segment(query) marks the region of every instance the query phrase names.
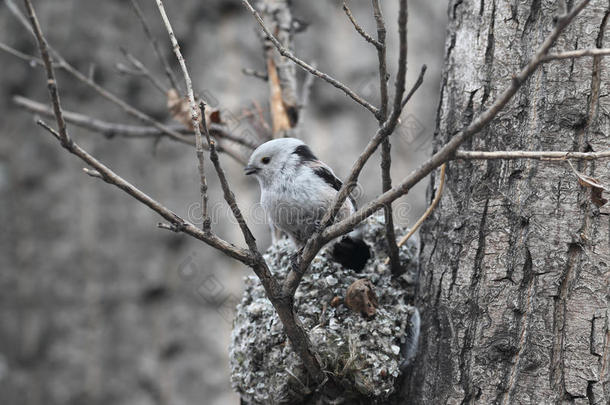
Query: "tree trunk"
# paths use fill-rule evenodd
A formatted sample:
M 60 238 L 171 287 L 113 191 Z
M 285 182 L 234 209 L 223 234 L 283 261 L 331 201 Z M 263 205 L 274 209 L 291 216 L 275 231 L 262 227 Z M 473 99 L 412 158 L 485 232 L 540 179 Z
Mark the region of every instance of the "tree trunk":
M 422 232 L 421 269 L 419 303 L 422 314 L 422 340 L 408 386 L 409 403 L 547 404 L 558 403 L 608 404 L 610 400 L 609 347 L 609 284 L 610 242 L 608 206 L 598 208 L 591 200 L 590 190 L 581 186 L 567 162 L 524 160 L 453 162 L 449 165 L 446 188 L 439 207 Z M 516 1 L 452 0 L 449 6 L 449 25 L 435 146 L 446 143 L 454 134 L 493 102 L 494 98 L 508 85 L 512 74 L 524 65 L 553 26 L 553 18 L 560 13 L 556 1 L 538 0 Z M 541 150 L 596 151 L 610 149 L 608 79 L 607 59 L 587 58 L 547 63 L 532 76 L 491 126 L 463 148 L 477 150 Z M 594 0 L 561 36 L 554 49 L 558 51 L 609 46 L 605 33 L 610 7 L 608 1 Z M 575 169 L 610 185 L 610 174 L 606 162 L 574 162 Z

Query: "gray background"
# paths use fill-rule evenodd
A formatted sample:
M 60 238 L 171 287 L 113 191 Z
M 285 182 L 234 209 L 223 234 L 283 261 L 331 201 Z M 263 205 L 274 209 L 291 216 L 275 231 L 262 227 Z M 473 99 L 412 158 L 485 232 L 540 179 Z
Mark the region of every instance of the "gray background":
M 10 404 L 73 404 L 92 403 L 144 404 L 239 403 L 230 387 L 227 351 L 233 307 L 241 293 L 243 276 L 251 271 L 197 241 L 156 228 L 159 217 L 118 190 L 83 174 L 83 163 L 63 151 L 55 141 L 32 122 L 32 116 L 12 105 L 11 96 L 19 94 L 47 103 L 44 72 L 5 53 L 0 54 L 0 250 L 0 402 Z M 163 79 L 162 72 L 127 1 L 54 0 L 34 2 L 50 43 L 83 72 L 94 66 L 96 82 L 158 119 L 170 122 L 163 97 L 143 79 L 120 75 L 113 66 L 123 59 L 119 46 L 127 48 Z M 265 68 L 255 22 L 238 1 L 167 0 L 166 6 L 188 63 L 197 90 L 215 95 L 224 114 L 238 116 L 254 99 L 267 109 L 267 84 L 241 74 L 242 67 Z M 68 127 L 75 141 L 123 176 L 179 214 L 188 217 L 199 198 L 195 154 L 191 148 L 164 139 L 156 148 L 151 140 L 109 139 L 74 127 Z M 435 119 L 446 21 L 444 2 L 418 2 L 410 2 L 408 87 L 415 81 L 422 63 L 428 64 L 427 80 L 403 115 L 403 125 L 393 139 L 393 179 L 402 178 L 429 154 Z M 295 3 L 295 16 L 311 24 L 306 32 L 296 37 L 296 53 L 373 100 L 377 100 L 376 52 L 355 33 L 337 0 Z M 327 83 L 316 80 L 300 135 L 342 178 L 377 126 L 370 114 Z M 138 123 L 63 72 L 57 72 L 64 108 L 111 121 Z M 242 208 L 251 217 L 258 198 L 258 184 L 243 176 L 241 166 L 225 156 L 223 162 Z M 4 2 L 0 3 L 0 41 L 31 54 L 37 53 L 34 42 L 8 11 Z M 216 179 L 209 177 L 216 232 L 226 239 L 243 244 L 238 228 L 229 220 Z M 397 203 L 397 223 L 412 224 L 424 210 L 425 183 Z M 375 156 L 362 173 L 363 203 L 380 192 L 380 164 Z M 388 28 L 391 72 L 396 70 L 396 3 L 383 1 Z M 140 1 L 153 29 L 170 58 L 167 37 L 153 1 Z M 376 32 L 368 1 L 350 4 L 356 17 L 370 33 Z M 267 227 L 253 217 L 254 232 L 262 248 L 268 245 Z

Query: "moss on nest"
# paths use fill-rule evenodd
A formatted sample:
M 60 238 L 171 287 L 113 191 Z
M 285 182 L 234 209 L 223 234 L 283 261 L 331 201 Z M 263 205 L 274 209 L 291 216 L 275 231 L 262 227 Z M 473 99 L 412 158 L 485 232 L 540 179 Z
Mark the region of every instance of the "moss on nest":
M 364 240 L 371 246 L 372 256 L 363 270 L 357 273 L 333 262 L 328 249 L 323 249 L 314 260 L 303 279 L 295 296 L 295 305 L 299 317 L 326 371 L 333 374 L 346 390 L 346 397 L 384 399 L 394 392 L 403 359 L 402 347 L 410 326 L 409 320 L 414 308 L 407 303 L 412 298 L 414 274 L 417 270 L 415 242 L 411 242 L 401 248 L 400 256 L 407 273 L 397 278 L 392 277 L 390 267 L 385 264 L 385 237 L 382 217 L 372 217 L 363 228 Z M 280 321 L 257 278 L 252 276 L 246 278 L 246 288 L 241 302 L 238 306 L 231 337 L 230 354 L 233 387 L 240 393 L 245 401 L 254 404 L 299 403 L 316 389 L 309 380 L 300 360 L 291 348 Z M 343 298 L 349 285 L 359 278 L 368 278 L 374 286 L 379 302 L 376 315 L 369 320 L 341 305 L 334 307 L 329 304 L 336 295 Z M 290 242 L 283 240 L 269 248 L 265 256 L 271 270 L 278 277 L 282 278 L 290 267 L 290 259 L 296 249 Z M 406 230 L 397 233 L 404 234 Z

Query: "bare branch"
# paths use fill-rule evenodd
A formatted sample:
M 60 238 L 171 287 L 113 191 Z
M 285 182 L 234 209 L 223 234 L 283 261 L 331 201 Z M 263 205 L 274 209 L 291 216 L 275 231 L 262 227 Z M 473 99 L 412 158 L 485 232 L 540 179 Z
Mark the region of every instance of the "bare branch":
M 143 126 L 114 123 L 101 120 L 79 113 L 67 111 L 62 109 L 65 121 L 80 127 L 96 132 L 100 133 L 110 138 L 116 136 L 120 136 L 128 138 L 135 138 L 152 137 L 157 138 L 165 134 L 157 128 L 150 126 Z M 31 112 L 49 117 L 54 117 L 53 110 L 44 104 L 35 101 L 21 96 L 13 96 L 13 103 Z M 213 135 L 219 138 L 223 138 L 247 147 L 251 149 L 255 149 L 257 144 L 248 139 L 237 136 L 228 132 L 224 126 L 217 124 L 212 124 L 210 129 Z M 225 147 L 217 146 L 217 152 L 227 154 L 238 162 L 242 164 L 246 163 L 243 156 Z M 194 133 L 180 124 L 172 124 L 167 127 L 182 134 L 192 136 Z M 189 145 L 194 145 L 194 139 L 190 139 Z
M 393 109 L 390 121 L 397 121 L 402 111 L 402 97 L 404 96 L 407 68 L 407 31 L 408 11 L 407 0 L 400 0 L 398 23 L 399 33 L 399 51 L 398 72 L 395 81 L 395 89 Z
M 0 42 L 0 50 L 4 51 L 14 56 L 27 62 L 31 65 L 36 65 L 44 67 L 44 63 L 41 59 L 34 56 L 29 55 L 22 52 L 5 44 Z M 54 66 L 57 67 L 59 66 Z
M 151 83 L 157 89 L 165 96 L 169 90 L 167 86 L 163 85 L 150 71 L 143 63 L 125 49 L 126 48 L 121 47 L 120 49 L 124 56 L 140 75 L 146 77 Z
M 305 366 L 314 379 L 321 382 L 322 376 L 320 364 L 312 353 L 310 344 L 306 333 L 296 320 L 291 301 L 287 302 L 279 295 L 280 289 L 278 283 L 271 273 L 263 257 L 258 251 L 254 237 L 246 223 L 228 183 L 226 176 L 220 164 L 214 141 L 210 138 L 205 119 L 201 123 L 207 139 L 210 152 L 210 158 L 215 168 L 223 190 L 224 197 L 240 227 L 245 240 L 250 250 L 251 263 L 249 264 L 262 282 L 268 297 L 274 306 L 291 341 L 294 349 L 301 358 Z M 193 107 L 194 99 L 191 82 L 186 66 L 161 0 L 157 0 L 157 4 L 161 13 L 176 54 L 182 68 L 191 107 Z M 197 134 L 199 124 L 196 112 L 192 110 L 193 119 Z M 201 115 L 205 115 L 205 105 L 200 103 Z M 198 137 L 201 143 L 201 136 L 199 132 Z
M 122 178 L 87 152 L 74 142 L 69 145 L 64 146 L 69 152 L 77 156 L 95 170 L 99 176 L 93 175 L 96 177 L 100 177 L 107 183 L 115 186 L 122 190 L 153 210 L 170 223 L 174 231 L 179 231 L 194 237 L 219 250 L 231 257 L 247 265 L 251 265 L 253 261 L 249 251 L 237 247 L 212 234 L 206 234 L 191 223 L 185 220 Z M 41 120 L 37 123 L 47 130 L 57 138 L 61 137 L 57 132 Z
M 245 240 L 252 254 L 255 255 L 264 262 L 264 259 L 259 254 L 255 239 L 245 220 L 237 203 L 234 194 L 230 188 L 225 174 L 220 164 L 218 155 L 216 151 L 215 142 L 209 138 L 207 127 L 204 121 L 203 128 L 209 143 L 210 159 L 212 162 L 218 175 L 218 177 L 222 187 L 225 200 L 229 206 L 241 230 Z M 201 103 L 202 113 L 205 108 L 203 103 Z
M 100 95 L 113 103 L 130 115 L 145 123 L 152 125 L 161 131 L 164 136 L 167 136 L 175 140 L 189 145 L 193 143 L 191 139 L 161 123 L 150 116 L 124 101 L 100 86 L 88 77 L 77 70 L 64 59 L 56 51 L 55 56 L 62 64 L 65 70 L 78 80 L 85 84 Z
M 403 109 L 415 93 L 419 88 L 423 82 L 425 73 L 427 69 L 427 65 L 423 64 L 421 68 L 418 78 L 407 95 L 406 96 L 401 103 L 401 109 Z
M 421 225 L 429 216 L 436 207 L 440 201 L 444 187 L 445 181 L 445 175 L 447 162 L 441 166 L 441 170 L 439 184 L 436 194 L 432 202 L 425 212 L 416 222 L 411 228 L 407 234 L 397 243 L 399 247 L 404 245 L 414 233 L 418 230 Z M 389 256 L 384 263 L 387 264 L 390 262 Z
M 418 168 L 409 175 L 398 185 L 374 199 L 351 216 L 325 229 L 321 236 L 322 243 L 320 246 L 338 236 L 346 233 L 363 220 L 381 208 L 389 201 L 393 201 L 405 194 L 416 184 L 433 170 L 447 161 L 452 159 L 458 147 L 465 141 L 478 133 L 490 123 L 543 61 L 550 48 L 561 33 L 591 0 L 583 0 L 572 8 L 567 14 L 558 17 L 554 28 L 541 45 L 525 67 L 517 74 L 513 78 L 510 85 L 496 99 L 493 104 L 476 118 L 463 130 L 451 138 L 451 140 Z M 313 258 L 306 245 L 303 255 L 303 260 Z
M 251 254 L 247 251 L 236 247 L 213 235 L 205 234 L 194 226 L 160 204 L 119 176 L 92 156 L 70 139 L 67 133 L 57 89 L 53 78 L 53 86 L 49 85 L 49 93 L 52 99 L 59 130 L 56 131 L 43 121 L 37 122 L 60 141 L 61 145 L 71 153 L 77 156 L 95 170 L 85 171 L 90 175 L 101 178 L 106 182 L 114 185 L 121 189 L 159 214 L 178 229 L 220 250 L 226 254 L 248 265 L 253 263 Z M 45 62 L 45 68 L 47 72 L 47 77 L 54 78 L 53 68 L 51 64 L 46 45 L 39 23 L 30 0 L 24 0 L 29 14 L 33 30 L 35 31 L 42 57 Z
M 248 0 L 242 0 L 243 3 L 254 16 L 268 38 L 278 50 L 281 55 L 286 57 L 291 60 L 306 71 L 326 81 L 335 87 L 341 90 L 359 104 L 363 106 L 370 111 L 376 116 L 379 114 L 379 110 L 374 106 L 365 100 L 344 84 L 333 78 L 327 74 L 320 71 L 297 57 L 289 50 L 282 45 L 279 40 L 272 35 L 266 26 L 261 16 L 253 7 Z
M 374 199 L 348 218 L 329 226 L 327 220 L 335 217 L 338 209 L 347 196 L 365 163 L 386 135 L 386 131 L 390 129 L 389 120 L 378 130 L 354 165 L 348 179 L 335 198 L 334 203 L 340 203 L 328 211 L 323 220 L 323 224 L 327 226 L 321 234 L 314 234 L 305 246 L 299 258 L 298 271 L 292 270 L 288 275 L 283 286 L 283 294 L 294 294 L 302 277 L 310 263 L 323 245 L 334 238 L 350 231 L 358 224 L 384 206 L 387 202 L 391 202 L 407 193 L 411 188 L 425 177 L 433 170 L 452 158 L 453 154 L 462 143 L 487 126 L 503 108 L 526 80 L 537 68 L 542 62 L 544 57 L 562 31 L 591 0 L 584 0 L 578 4 L 567 14 L 559 17 L 553 30 L 545 40 L 526 66 L 514 77 L 509 87 L 505 89 L 489 108 L 482 113 L 423 164 L 408 176 L 398 185 Z
M 196 148 L 196 154 L 198 161 L 198 169 L 200 177 L 200 191 L 202 199 L 203 229 L 206 234 L 210 232 L 211 221 L 208 215 L 207 208 L 208 197 L 207 196 L 207 183 L 204 170 L 204 161 L 202 136 L 200 128 L 202 124 L 206 130 L 206 135 L 209 147 L 213 148 L 207 129 L 204 115 L 202 120 L 200 116 L 204 113 L 203 109 L 200 114 L 194 95 L 191 79 L 178 43 L 161 0 L 157 0 L 156 2 L 171 42 L 175 54 L 181 67 L 185 82 L 190 108 L 192 123 L 195 132 Z
M 181 134 L 175 131 L 155 120 L 151 117 L 125 102 L 95 83 L 91 78 L 83 74 L 71 65 L 57 52 L 49 46 L 48 47 L 52 52 L 57 64 L 74 77 L 88 86 L 105 98 L 117 105 L 129 114 L 144 122 L 152 125 L 159 129 L 164 135 L 183 143 L 191 144 L 192 142 Z M 23 25 L 30 32 L 37 38 L 33 30 L 27 22 L 27 20 L 13 2 L 12 0 L 5 0 L 10 10 Z
M 372 0 L 372 5 L 377 28 L 377 42 L 379 45 L 377 48 L 379 69 L 380 89 L 380 96 L 381 102 L 379 118 L 380 123 L 382 123 L 387 119 L 388 103 L 388 85 L 387 87 L 388 76 L 386 54 L 386 29 L 384 20 L 379 2 L 379 0 Z
M 161 51 L 158 43 L 156 39 L 152 33 L 146 20 L 136 0 L 129 0 L 136 14 L 142 25 L 143 29 L 153 48 L 154 52 L 164 69 L 169 81 L 171 86 L 178 91 L 180 91 L 179 86 L 172 70 L 167 60 L 163 55 Z
M 556 60 L 571 59 L 575 58 L 588 57 L 605 56 L 610 55 L 610 49 L 604 48 L 594 48 L 592 49 L 576 50 L 546 55 L 543 59 L 543 62 L 548 62 Z
M 24 0 L 27 11 L 29 16 L 31 27 L 36 37 L 41 55 L 47 75 L 47 85 L 59 131 L 60 140 L 63 146 L 70 145 L 71 141 L 66 131 L 66 124 L 61 111 L 61 104 L 59 96 L 52 62 L 49 55 L 47 42 L 42 32 L 37 18 L 31 2 L 30 0 Z
M 5 0 L 5 4 L 6 4 L 9 10 L 16 18 L 26 29 L 29 32 L 36 38 L 36 36 L 27 18 L 23 14 L 19 8 L 13 0 Z
M 379 122 L 382 126 L 387 118 L 389 101 L 388 96 L 388 77 L 386 51 L 386 27 L 380 5 L 378 0 L 372 0 L 372 5 L 377 28 L 378 42 L 381 46 L 377 47 L 379 69 L 380 91 L 381 102 Z M 396 238 L 393 218 L 392 203 L 389 203 L 384 206 L 385 228 L 385 237 L 392 270 L 393 274 L 399 274 L 401 270 L 398 247 L 396 243 Z M 382 192 L 390 190 L 392 185 L 391 174 L 391 145 L 389 137 L 385 137 L 382 143 L 381 160 L 382 182 Z M 406 65 L 406 59 L 401 61 Z
M 342 7 L 344 11 L 356 30 L 366 41 L 370 43 L 374 46 L 379 49 L 384 45 L 370 36 L 369 34 L 365 32 L 363 28 L 358 24 L 349 8 L 344 0 Z
M 547 160 L 553 160 L 564 161 L 569 159 L 584 160 L 595 160 L 599 159 L 610 158 L 610 150 L 594 152 L 550 151 L 495 151 L 491 152 L 469 151 L 460 151 L 456 151 L 452 159 L 457 160 L 485 160 L 508 159 L 524 159 Z

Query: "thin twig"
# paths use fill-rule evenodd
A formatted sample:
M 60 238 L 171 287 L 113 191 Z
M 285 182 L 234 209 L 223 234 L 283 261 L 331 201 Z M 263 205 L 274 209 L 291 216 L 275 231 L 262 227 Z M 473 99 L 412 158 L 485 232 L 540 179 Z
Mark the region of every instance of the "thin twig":
M 44 62 L 39 58 L 24 53 L 6 44 L 0 42 L 0 50 L 7 52 L 9 54 L 25 61 L 32 65 L 44 66 Z M 60 67 L 58 66 L 54 66 L 55 68 Z
M 136 0 L 129 0 L 136 14 L 142 25 L 143 29 L 153 48 L 154 52 L 164 69 L 169 81 L 171 86 L 179 92 L 180 92 L 180 88 L 174 75 L 174 73 L 169 64 L 167 60 L 164 56 L 161 51 L 158 43 L 156 39 L 152 33 L 146 20 Z
M 83 149 L 77 143 L 73 142 L 70 146 L 65 147 L 70 153 L 74 154 L 98 172 L 103 180 L 107 183 L 116 186 L 157 213 L 166 220 L 177 230 L 196 238 L 221 251 L 225 254 L 249 266 L 252 265 L 253 260 L 249 251 L 235 246 L 229 243 L 215 235 L 205 233 L 193 224 L 185 220 L 125 180 L 91 155 Z M 39 120 L 37 123 L 48 131 L 58 139 L 61 135 L 43 121 Z
M 423 82 L 425 73 L 427 69 L 427 65 L 423 64 L 421 68 L 420 73 L 416 81 L 409 92 L 406 96 L 401 103 L 401 109 L 405 109 L 404 108 L 411 98 L 419 88 Z
M 452 137 L 450 141 L 441 148 L 435 154 L 409 175 L 398 185 L 374 199 L 349 217 L 326 228 L 323 232 L 320 246 L 336 237 L 352 230 L 356 225 L 381 208 L 387 201 L 393 201 L 407 193 L 410 189 L 433 170 L 447 161 L 452 159 L 458 147 L 465 141 L 485 128 L 505 106 L 519 89 L 543 61 L 549 50 L 561 33 L 591 0 L 583 0 L 572 8 L 568 13 L 557 18 L 555 26 L 524 68 L 514 76 L 510 84 L 496 99 L 489 108 L 482 113 L 463 130 Z M 303 259 L 312 260 L 316 252 L 304 254 Z
M 491 152 L 467 151 L 457 150 L 452 159 L 455 160 L 484 160 L 507 159 L 524 159 L 547 160 L 553 160 L 564 161 L 569 159 L 584 160 L 593 160 L 606 158 L 610 158 L 610 150 L 595 152 L 583 152 L 561 151 L 497 151 Z
M 345 0 L 342 7 L 344 11 L 356 30 L 366 41 L 370 43 L 378 49 L 384 46 L 380 41 L 376 40 L 369 35 L 357 22 L 354 17 L 349 7 L 347 5 Z
M 30 21 L 31 27 L 36 37 L 41 55 L 47 75 L 47 85 L 53 108 L 57 124 L 61 142 L 63 146 L 68 146 L 71 142 L 71 141 L 66 131 L 66 124 L 61 111 L 61 104 L 59 96 L 52 62 L 49 55 L 47 42 L 43 34 L 37 18 L 34 9 L 30 0 L 24 0 Z
M 56 51 L 52 47 L 48 46 L 57 62 L 63 69 L 78 80 L 82 82 L 102 96 L 117 105 L 130 115 L 144 122 L 152 125 L 159 129 L 164 135 L 186 144 L 193 144 L 190 139 L 175 131 L 127 103 L 103 88 L 96 83 L 89 77 L 83 74 L 70 64 Z M 28 25 L 27 20 L 16 6 L 15 7 L 11 0 L 6 0 L 7 4 L 11 5 L 10 10 L 29 32 L 32 32 L 37 40 L 36 36 L 31 27 Z M 239 160 L 243 160 L 238 157 L 238 155 L 229 151 L 224 151 Z
M 109 138 L 116 136 L 131 138 L 141 138 L 148 137 L 157 138 L 165 134 L 157 128 L 152 126 L 147 126 L 133 125 L 109 122 L 101 120 L 79 113 L 67 111 L 62 108 L 65 121 L 80 127 L 96 132 L 100 133 Z M 211 124 L 210 129 L 213 136 L 231 141 L 237 143 L 250 149 L 254 149 L 259 145 L 249 139 L 228 132 L 225 126 L 218 124 Z M 21 96 L 14 96 L 13 101 L 16 105 L 34 113 L 50 117 L 55 117 L 51 108 L 43 104 Z M 241 164 L 246 164 L 244 157 L 226 147 L 221 148 L 217 145 L 217 151 L 227 154 Z M 181 124 L 172 124 L 167 126 L 175 131 L 188 136 L 193 136 L 194 132 L 185 127 Z M 189 144 L 194 146 L 194 138 Z
M 341 90 L 359 104 L 363 106 L 377 116 L 379 113 L 378 109 L 358 95 L 346 85 L 333 78 L 327 74 L 322 72 L 295 56 L 291 51 L 284 47 L 278 39 L 273 36 L 266 26 L 261 16 L 253 7 L 248 0 L 242 0 L 243 3 L 254 16 L 268 38 L 278 50 L 281 55 L 286 57 L 291 60 L 306 71 L 326 81 L 335 87 Z
M 26 29 L 29 32 L 36 38 L 36 36 L 28 20 L 13 0 L 5 0 L 5 4 L 6 4 L 9 10 Z
M 388 78 L 386 51 L 386 29 L 384 20 L 380 5 L 378 0 L 372 0 L 372 4 L 377 30 L 377 49 L 379 69 L 380 93 L 380 97 L 381 101 L 379 122 L 382 123 L 387 119 L 388 103 L 388 88 L 387 84 Z
M 216 146 L 214 141 L 209 136 L 209 135 L 206 123 L 204 121 L 203 125 L 203 129 L 209 144 L 210 158 L 216 170 L 221 186 L 225 200 L 229 206 L 235 219 L 238 223 L 247 244 L 253 254 L 258 254 L 258 250 L 255 239 L 245 220 L 237 203 L 235 196 L 230 187 L 222 166 L 220 165 L 218 153 L 216 151 Z M 201 102 L 200 107 L 203 114 L 205 110 L 205 104 Z M 263 260 L 261 255 L 261 260 Z
M 248 226 L 237 204 L 234 194 L 230 188 L 225 174 L 220 164 L 215 142 L 210 136 L 205 119 L 201 119 L 198 117 L 205 117 L 205 103 L 200 103 L 198 111 L 193 92 L 191 80 L 183 57 L 180 51 L 178 43 L 163 5 L 162 0 L 156 0 L 156 2 L 173 46 L 174 51 L 181 67 L 185 82 L 190 105 L 192 118 L 197 140 L 197 145 L 198 156 L 202 153 L 202 136 L 199 127 L 200 124 L 203 129 L 208 145 L 210 153 L 210 159 L 214 166 L 223 190 L 224 197 L 238 223 L 250 251 L 250 255 L 253 259 L 251 266 L 261 280 L 272 303 L 275 299 L 279 288 L 276 281 L 271 274 L 264 259 L 258 251 L 255 239 Z M 312 369 L 312 372 L 319 373 L 319 364 L 317 369 Z M 199 158 L 200 165 L 203 165 L 203 159 Z M 206 191 L 202 189 L 202 194 Z M 291 320 L 287 320 L 290 325 Z M 308 361 L 304 357 L 303 361 Z
M 83 83 L 95 91 L 103 97 L 112 102 L 128 113 L 141 121 L 154 126 L 165 136 L 167 136 L 179 142 L 190 144 L 194 143 L 190 139 L 175 131 L 141 111 L 130 105 L 113 94 L 103 88 L 96 83 L 89 77 L 79 71 L 65 60 L 59 53 L 55 51 L 49 46 L 46 47 L 53 52 L 56 61 L 51 65 L 60 67 L 75 78 Z M 18 9 L 16 12 L 19 13 Z M 28 25 L 30 31 L 31 29 Z
M 447 162 L 441 166 L 441 170 L 439 184 L 436 194 L 432 202 L 423 215 L 418 219 L 414 225 L 409 231 L 398 243 L 398 247 L 403 246 L 409 239 L 418 229 L 421 225 L 429 216 L 437 206 L 441 198 L 444 187 L 445 181 L 445 174 Z M 390 262 L 390 258 L 388 257 L 385 262 L 386 266 Z
M 610 49 L 606 48 L 595 48 L 591 49 L 587 49 L 568 51 L 559 53 L 549 54 L 543 58 L 543 62 L 548 62 L 556 60 L 570 59 L 577 58 L 592 56 L 592 57 L 599 56 L 605 56 L 610 55 Z
M 126 50 L 125 48 L 121 47 L 120 49 L 124 56 L 135 69 L 141 75 L 147 78 L 151 83 L 157 89 L 166 97 L 169 88 L 161 83 L 150 71 L 144 64 L 133 55 Z
M 203 241 L 211 246 L 236 259 L 247 265 L 253 265 L 253 259 L 251 253 L 243 249 L 238 248 L 216 236 L 203 233 L 192 224 L 186 221 L 126 181 L 100 162 L 71 140 L 67 132 L 59 99 L 58 91 L 49 86 L 49 93 L 55 107 L 56 121 L 65 125 L 58 125 L 58 131 L 56 131 L 43 121 L 39 120 L 38 123 L 60 141 L 61 146 L 85 162 L 97 172 L 105 182 L 114 185 L 127 193 L 150 208 L 183 232 Z M 36 32 L 39 47 L 47 72 L 47 77 L 54 77 L 53 68 L 48 53 L 44 51 L 46 44 L 37 18 L 30 0 L 24 0 L 32 23 L 32 27 Z
M 179 142 L 191 145 L 193 143 L 191 139 L 161 123 L 145 113 L 129 104 L 107 90 L 100 86 L 88 77 L 80 72 L 59 55 L 56 51 L 54 56 L 62 63 L 65 70 L 78 80 L 85 84 L 100 95 L 113 103 L 130 115 L 145 123 L 153 126 L 160 130 L 164 136 L 167 136 Z
M 293 296 L 299 284 L 309 265 L 323 245 L 332 240 L 326 236 L 331 228 L 337 230 L 337 225 L 330 226 L 343 204 L 356 184 L 360 173 L 365 164 L 383 140 L 393 132 L 399 120 L 402 96 L 395 93 L 395 100 L 394 107 L 390 116 L 377 131 L 375 135 L 369 142 L 354 164 L 347 179 L 343 184 L 321 221 L 323 231 L 315 232 L 302 249 L 297 261 L 297 266 L 288 273 L 282 287 L 282 293 L 287 296 Z M 402 68 L 402 60 L 406 64 L 406 15 L 399 15 L 399 34 L 405 42 L 400 44 L 399 71 L 403 69 L 403 75 L 397 75 L 395 87 L 399 91 L 404 92 L 404 83 L 406 71 L 406 65 Z M 345 223 L 350 218 L 355 222 L 355 215 L 362 211 L 361 209 L 339 223 Z M 401 0 L 401 14 L 406 13 L 406 0 Z M 394 188 L 382 194 L 385 195 L 391 192 Z M 363 217 L 360 222 L 367 218 Z M 389 202 L 394 200 L 385 200 Z
M 388 74 L 387 67 L 386 28 L 379 0 L 372 0 L 372 4 L 374 16 L 376 22 L 378 43 L 381 45 L 377 47 L 379 70 L 380 92 L 381 103 L 379 123 L 381 127 L 387 118 L 389 102 L 388 95 Z M 401 271 L 398 247 L 396 243 L 396 238 L 393 218 L 392 203 L 389 203 L 384 206 L 385 232 L 386 243 L 391 264 L 392 273 L 398 275 Z M 388 191 L 392 187 L 391 172 L 391 145 L 389 137 L 385 137 L 382 143 L 381 157 L 382 189 L 383 192 Z M 403 61 L 406 67 L 406 57 Z
M 496 99 L 489 108 L 482 113 L 463 130 L 452 137 L 450 141 L 441 148 L 430 158 L 398 184 L 388 191 L 383 193 L 350 216 L 325 228 L 320 235 L 314 235 L 304 247 L 299 258 L 298 272 L 293 270 L 288 274 L 282 288 L 284 294 L 294 293 L 303 275 L 321 247 L 332 239 L 351 231 L 354 227 L 388 203 L 404 195 L 416 184 L 424 178 L 433 170 L 452 158 L 458 147 L 465 141 L 485 128 L 498 114 L 541 63 L 560 34 L 591 0 L 583 0 L 572 8 L 568 14 L 558 17 L 554 29 L 546 38 L 527 64 L 519 73 L 514 76 L 509 86 Z M 385 135 L 382 126 L 357 160 L 348 179 L 335 198 L 335 202 L 344 201 L 354 182 L 363 166 Z M 334 218 L 336 212 L 336 206 L 324 216 Z
M 198 161 L 198 169 L 200 177 L 200 191 L 202 202 L 203 229 L 206 234 L 210 232 L 211 221 L 208 215 L 207 208 L 208 199 L 207 194 L 208 187 L 204 169 L 204 160 L 202 134 L 200 128 L 202 124 L 206 130 L 206 135 L 210 149 L 212 147 L 206 125 L 204 111 L 199 109 L 195 100 L 191 79 L 184 59 L 170 22 L 167 15 L 163 4 L 161 0 L 157 0 L 156 2 L 172 44 L 173 50 L 180 65 L 185 82 L 190 108 L 192 124 L 195 133 L 196 147 L 196 154 Z

